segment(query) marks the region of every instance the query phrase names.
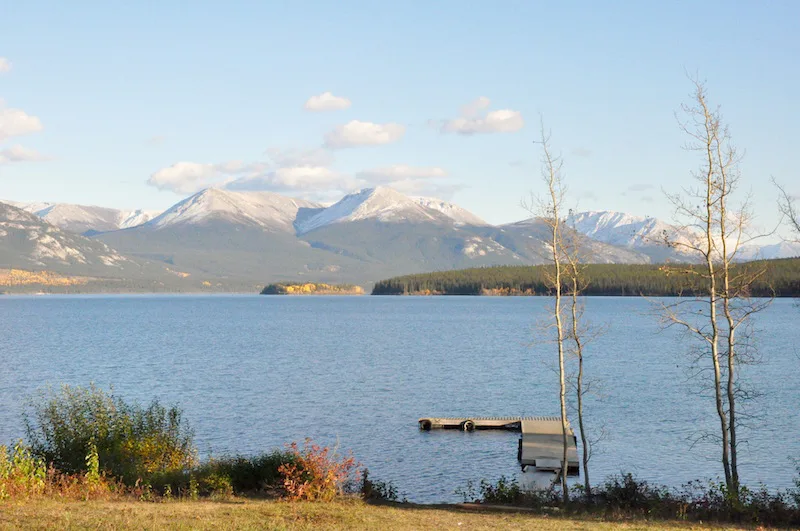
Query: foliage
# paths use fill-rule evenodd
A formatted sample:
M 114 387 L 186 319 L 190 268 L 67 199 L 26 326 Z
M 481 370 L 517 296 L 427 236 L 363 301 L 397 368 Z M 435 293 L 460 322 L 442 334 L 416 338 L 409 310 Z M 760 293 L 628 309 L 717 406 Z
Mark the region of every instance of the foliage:
M 444 295 L 552 295 L 552 288 L 547 277 L 550 266 L 499 266 L 401 276 L 376 282 L 372 295 L 430 294 Z M 669 274 L 665 274 L 665 266 L 655 265 L 612 264 L 588 264 L 582 271 L 586 284 L 581 293 L 585 295 L 637 296 L 694 296 L 702 293 L 702 277 L 693 273 L 696 266 L 682 265 L 683 271 L 675 271 L 676 267 L 670 267 Z M 764 265 L 767 272 L 753 284 L 749 294 L 753 296 L 772 296 L 789 297 L 800 296 L 800 258 L 761 261 L 732 266 L 757 268 Z
M 593 515 L 611 519 L 634 518 L 725 522 L 752 525 L 785 526 L 795 527 L 800 525 L 800 477 L 796 480 L 797 488 L 786 492 L 772 492 L 763 487 L 757 490 L 741 487 L 738 500 L 723 483 L 690 482 L 676 489 L 650 483 L 636 478 L 629 473 L 607 478 L 605 482 L 593 489 L 590 496 L 581 485 L 573 487 L 570 504 L 562 509 L 573 515 Z M 514 505 L 542 510 L 560 505 L 559 486 L 544 490 L 528 491 L 520 488 L 516 481 L 502 477 L 493 483 L 482 479 L 478 494 L 473 483 L 469 481 L 466 488 L 455 491 L 467 502 Z
M 364 469 L 363 476 L 360 492 L 364 500 L 373 501 L 384 501 L 395 502 L 399 501 L 399 494 L 398 490 L 394 484 L 390 482 L 386 482 L 378 480 L 371 480 L 369 477 L 369 469 Z M 406 503 L 405 497 L 402 501 Z
M 343 492 L 345 488 L 358 474 L 358 465 L 352 456 L 340 458 L 328 447 L 321 447 L 307 438 L 302 449 L 294 442 L 289 445 L 289 452 L 294 458 L 291 462 L 281 465 L 279 470 L 283 478 L 283 484 L 288 500 L 309 500 L 330 501 Z
M 64 474 L 84 474 L 95 465 L 95 456 L 98 470 L 129 485 L 167 472 L 189 470 L 195 463 L 195 450 L 193 446 L 193 434 L 183 419 L 182 412 L 178 407 L 166 408 L 155 400 L 147 408 L 134 404 L 130 404 L 93 386 L 88 388 L 64 386 L 59 392 L 47 391 L 34 400 L 25 416 L 26 431 L 33 455 Z M 96 454 L 91 461 L 87 460 L 88 454 Z
M 31 454 L 30 449 L 26 447 L 20 442 L 16 444 L 11 452 L 6 446 L 0 446 L 0 500 L 12 497 L 30 496 L 43 493 L 45 488 L 47 476 L 47 469 L 45 463 Z
M 559 506 L 561 498 L 559 488 L 544 490 L 526 490 L 521 488 L 517 480 L 501 476 L 497 481 L 493 483 L 485 479 L 481 480 L 477 488 L 473 481 L 468 481 L 465 487 L 456 489 L 455 493 L 463 498 L 465 503 L 481 503 L 497 505 L 509 505 L 539 508 Z
M 154 476 L 151 483 L 158 492 L 175 492 L 192 499 L 202 496 L 224 496 L 228 495 L 275 494 L 282 493 L 283 485 L 283 477 L 279 471 L 280 466 L 294 462 L 294 455 L 284 451 L 275 451 L 250 457 L 240 456 L 213 458 L 193 468 L 190 472 L 180 471 Z
M 306 283 L 279 283 L 267 285 L 261 292 L 262 295 L 297 295 L 320 294 L 363 294 L 363 288 L 350 284 L 337 284 L 315 283 L 308 282 Z
M 7 499 L 26 499 L 44 496 L 71 499 L 109 498 L 122 492 L 122 488 L 113 481 L 100 474 L 97 464 L 97 453 L 91 451 L 85 458 L 90 467 L 85 475 L 76 474 L 72 475 L 62 473 L 52 468 L 48 468 L 43 460 L 33 455 L 30 448 L 19 442 L 10 450 L 5 446 L 0 446 L 0 501 Z

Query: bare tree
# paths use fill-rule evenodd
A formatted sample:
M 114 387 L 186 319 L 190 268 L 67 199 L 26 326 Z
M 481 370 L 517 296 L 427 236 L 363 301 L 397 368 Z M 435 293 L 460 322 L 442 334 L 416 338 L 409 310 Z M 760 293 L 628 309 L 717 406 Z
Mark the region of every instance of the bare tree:
M 587 498 L 592 496 L 589 469 L 589 462 L 591 458 L 591 444 L 589 440 L 584 419 L 584 397 L 590 392 L 585 380 L 584 353 L 586 341 L 584 337 L 584 331 L 581 327 L 584 309 L 579 298 L 586 286 L 584 271 L 585 266 L 580 259 L 580 245 L 576 230 L 572 230 L 564 234 L 562 231 L 562 252 L 566 262 L 566 280 L 571 312 L 571 330 L 569 336 L 572 343 L 571 351 L 577 361 L 577 373 L 575 378 L 576 409 L 581 439 L 583 472 L 584 472 L 584 487 Z
M 779 207 L 781 212 L 788 221 L 790 228 L 795 233 L 795 241 L 800 242 L 800 213 L 797 209 L 795 200 L 794 199 L 785 188 L 780 185 L 773 178 L 773 182 L 778 189 L 780 194 L 779 203 Z
M 569 491 L 567 483 L 568 471 L 568 432 L 567 399 L 566 350 L 567 335 L 564 324 L 565 318 L 563 304 L 563 280 L 564 266 L 562 259 L 563 237 L 562 238 L 563 222 L 562 216 L 565 192 L 561 176 L 562 160 L 551 153 L 549 142 L 549 134 L 546 133 L 542 121 L 540 130 L 541 138 L 539 142 L 542 147 L 542 178 L 547 190 L 544 198 L 534 196 L 529 203 L 522 204 L 532 215 L 538 215 L 548 227 L 550 236 L 548 261 L 552 261 L 552 268 L 547 275 L 547 281 L 554 296 L 554 305 L 552 311 L 553 321 L 547 328 L 555 327 L 555 342 L 557 346 L 558 362 L 560 414 L 562 429 L 562 459 L 560 476 L 563 504 L 569 503 Z
M 710 108 L 704 83 L 694 79 L 693 104 L 681 106 L 686 119 L 681 122 L 682 129 L 691 139 L 685 148 L 699 153 L 702 158 L 700 170 L 693 173 L 699 186 L 668 197 L 675 207 L 676 217 L 684 222 L 680 232 L 697 234 L 697 238 L 684 238 L 670 243 L 694 256 L 702 266 L 679 268 L 668 266 L 664 268 L 668 274 L 684 274 L 694 282 L 702 296 L 669 304 L 661 304 L 666 326 L 677 325 L 701 341 L 700 358 L 709 360 L 713 377 L 711 383 L 719 425 L 718 439 L 721 445 L 721 459 L 728 491 L 734 499 L 738 499 L 740 483 L 738 466 L 739 428 L 741 424 L 738 411 L 739 399 L 748 395 L 739 378 L 739 365 L 752 360 L 750 337 L 737 337 L 739 329 L 749 330 L 747 325 L 752 314 L 763 309 L 769 302 L 754 302 L 749 298 L 750 287 L 764 272 L 763 267 L 757 268 L 739 263 L 737 259 L 744 244 L 753 240 L 747 233 L 750 216 L 748 200 L 735 207 L 731 203 L 740 180 L 739 165 L 741 159 L 718 110 Z M 707 307 L 705 313 L 697 304 Z

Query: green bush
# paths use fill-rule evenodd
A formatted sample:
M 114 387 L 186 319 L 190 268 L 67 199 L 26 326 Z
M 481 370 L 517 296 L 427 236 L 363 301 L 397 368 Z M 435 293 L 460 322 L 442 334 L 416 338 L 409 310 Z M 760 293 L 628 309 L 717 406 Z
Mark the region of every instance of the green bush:
M 151 477 L 151 485 L 159 492 L 179 493 L 185 497 L 194 498 L 200 496 L 225 495 L 234 494 L 238 495 L 255 494 L 282 494 L 283 478 L 279 471 L 281 465 L 294 463 L 294 455 L 278 450 L 250 457 L 242 456 L 235 456 L 210 459 L 188 471 L 177 471 Z
M 188 471 L 196 462 L 192 432 L 183 418 L 182 411 L 176 407 L 167 408 L 155 400 L 147 407 L 128 403 L 93 386 L 87 388 L 64 386 L 58 391 L 46 390 L 32 401 L 24 417 L 25 426 L 32 453 L 62 473 L 73 474 L 85 473 L 95 463 L 87 462 L 87 455 L 95 453 L 100 471 L 130 486 L 140 480 L 146 481 L 155 476 L 180 471 Z

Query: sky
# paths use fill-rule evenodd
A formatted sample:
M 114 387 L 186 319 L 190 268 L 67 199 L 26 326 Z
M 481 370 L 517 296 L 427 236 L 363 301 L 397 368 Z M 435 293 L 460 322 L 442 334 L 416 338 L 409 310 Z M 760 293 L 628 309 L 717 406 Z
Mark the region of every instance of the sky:
M 665 196 L 691 184 L 691 172 L 702 162 L 687 150 L 676 116 L 694 88 L 687 75 L 705 79 L 710 101 L 720 107 L 736 144 L 743 152 L 741 192 L 751 194 L 758 225 L 770 228 L 778 219 L 773 177 L 794 194 L 800 194 L 796 160 L 800 105 L 800 2 L 682 1 L 661 2 L 403 1 L 140 2 L 0 0 L 0 198 L 25 202 L 42 201 L 160 210 L 207 186 L 269 191 L 330 202 L 355 189 L 385 184 L 412 195 L 429 195 L 452 201 L 495 224 L 528 218 L 520 201 L 543 192 L 540 171 L 540 121 L 550 133 L 551 147 L 562 156 L 569 205 L 579 210 L 613 210 L 670 220 L 673 211 Z

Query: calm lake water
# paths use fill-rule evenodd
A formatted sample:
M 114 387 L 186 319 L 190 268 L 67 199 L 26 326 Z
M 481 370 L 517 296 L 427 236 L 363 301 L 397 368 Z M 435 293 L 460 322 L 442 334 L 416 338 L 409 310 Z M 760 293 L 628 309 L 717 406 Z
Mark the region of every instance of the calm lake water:
M 23 437 L 21 417 L 25 399 L 45 385 L 98 383 L 126 398 L 146 402 L 154 397 L 181 405 L 194 429 L 201 454 L 259 453 L 307 437 L 351 451 L 375 478 L 390 480 L 412 501 L 454 501 L 454 490 L 469 481 L 517 475 L 517 433 L 419 432 L 416 421 L 420 416 L 553 415 L 558 413 L 557 376 L 553 371 L 553 348 L 535 324 L 552 301 L 545 298 L 281 297 L 237 296 L 68 296 L 26 297 L 0 296 L 0 443 Z M 587 351 L 587 374 L 597 381 L 597 395 L 587 399 L 588 426 L 596 434 L 602 427 L 608 436 L 597 446 L 592 472 L 594 480 L 629 470 L 642 478 L 671 485 L 720 475 L 716 448 L 708 443 L 690 444 L 703 429 L 715 429 L 712 400 L 697 394 L 685 368 L 689 355 L 675 332 L 661 332 L 650 302 L 636 298 L 592 298 L 587 301 L 587 318 L 608 328 Z M 778 300 L 756 319 L 758 344 L 765 362 L 746 369 L 746 376 L 765 396 L 757 402 L 740 463 L 745 482 L 787 488 L 796 476 L 790 457 L 800 458 L 800 310 L 792 300 Z

